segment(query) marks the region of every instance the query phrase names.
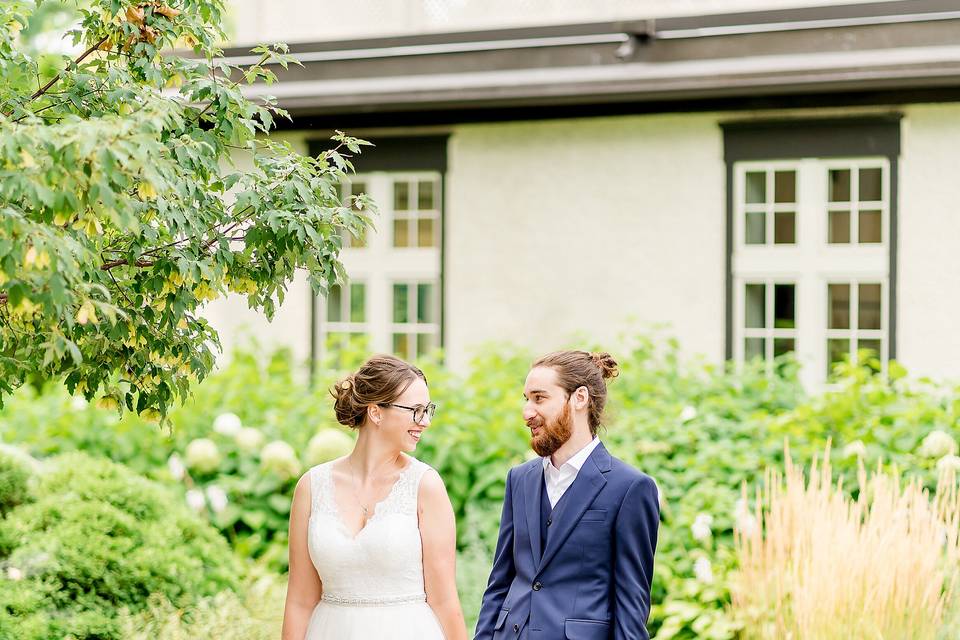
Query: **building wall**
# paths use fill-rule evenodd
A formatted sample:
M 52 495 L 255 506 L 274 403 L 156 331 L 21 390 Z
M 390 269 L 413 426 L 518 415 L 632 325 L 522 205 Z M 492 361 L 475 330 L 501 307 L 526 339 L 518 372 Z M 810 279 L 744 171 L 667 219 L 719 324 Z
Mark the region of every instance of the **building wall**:
M 906 108 L 903 128 L 899 232 L 898 359 L 914 374 L 960 379 L 960 333 L 957 329 L 960 316 L 960 167 L 960 105 L 917 105 Z
M 559 347 L 577 333 L 605 344 L 630 326 L 669 325 L 670 332 L 682 337 L 685 349 L 722 360 L 724 324 L 724 179 L 721 138 L 714 115 L 683 115 L 460 126 L 450 141 L 447 201 L 446 328 L 448 357 L 454 366 L 462 366 L 475 346 L 494 340 L 508 340 L 542 351 Z
M 508 341 L 541 351 L 567 345 L 578 334 L 591 342 L 614 343 L 618 334 L 665 325 L 664 335 L 677 336 L 684 351 L 720 362 L 724 352 L 724 254 L 725 192 L 720 119 L 740 118 L 748 114 L 679 114 L 536 122 L 460 125 L 451 132 L 446 183 L 445 340 L 449 364 L 463 368 L 476 350 L 491 341 Z M 960 181 L 957 177 L 956 149 L 960 148 L 960 105 L 912 105 L 904 108 L 899 198 L 897 330 L 898 359 L 915 375 L 960 379 L 960 334 L 954 328 L 960 315 L 960 250 Z M 226 352 L 252 334 L 265 345 L 289 344 L 300 359 L 309 356 L 309 293 L 305 281 L 296 282 L 273 324 L 246 309 L 245 300 L 236 296 L 209 305 L 205 314 L 221 332 Z M 300 151 L 306 151 L 306 133 L 286 134 Z M 796 113 L 807 117 L 843 113 L 836 111 Z
M 557 24 L 655 18 L 835 5 L 838 0 L 593 0 L 586 2 L 575 0 L 393 0 L 360 0 L 348 3 L 311 0 L 228 0 L 228 29 L 232 42 L 242 44 L 282 41 L 295 42 L 416 34 L 446 31 L 462 31 Z M 877 0 L 844 0 L 844 5 Z

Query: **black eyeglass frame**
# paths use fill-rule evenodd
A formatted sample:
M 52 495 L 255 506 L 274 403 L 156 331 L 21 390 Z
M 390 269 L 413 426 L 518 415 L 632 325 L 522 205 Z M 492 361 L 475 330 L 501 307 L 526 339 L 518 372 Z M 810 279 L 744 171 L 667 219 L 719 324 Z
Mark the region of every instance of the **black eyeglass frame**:
M 428 417 L 432 420 L 435 414 L 437 407 L 435 403 L 431 402 L 430 404 L 424 405 L 407 406 L 394 403 L 382 403 L 378 406 L 387 407 L 392 407 L 407 410 L 413 412 L 413 421 L 417 424 L 421 424 L 424 417 Z

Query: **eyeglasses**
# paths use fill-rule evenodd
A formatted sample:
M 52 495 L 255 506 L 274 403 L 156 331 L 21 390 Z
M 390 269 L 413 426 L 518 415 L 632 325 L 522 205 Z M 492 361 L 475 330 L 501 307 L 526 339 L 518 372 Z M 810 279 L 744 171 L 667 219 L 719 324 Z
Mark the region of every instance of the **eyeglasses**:
M 379 406 L 389 407 L 393 407 L 406 410 L 413 412 L 413 421 L 418 424 L 419 424 L 423 421 L 424 417 L 433 418 L 437 409 L 437 405 L 433 403 L 426 405 L 406 406 L 393 403 L 383 403 Z

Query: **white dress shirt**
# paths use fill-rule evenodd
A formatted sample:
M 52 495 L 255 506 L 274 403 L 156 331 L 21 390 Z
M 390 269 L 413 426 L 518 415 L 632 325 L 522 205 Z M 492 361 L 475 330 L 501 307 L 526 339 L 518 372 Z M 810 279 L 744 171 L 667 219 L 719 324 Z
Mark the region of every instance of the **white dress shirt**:
M 557 503 L 574 481 L 583 465 L 593 451 L 600 443 L 598 438 L 594 436 L 593 440 L 576 453 L 558 469 L 553 466 L 550 456 L 542 457 L 547 494 L 552 509 Z

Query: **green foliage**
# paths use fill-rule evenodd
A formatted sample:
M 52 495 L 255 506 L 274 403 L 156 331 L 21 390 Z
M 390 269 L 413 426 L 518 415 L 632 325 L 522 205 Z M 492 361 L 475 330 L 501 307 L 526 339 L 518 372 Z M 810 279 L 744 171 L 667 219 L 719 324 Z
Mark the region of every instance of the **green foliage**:
M 243 97 L 242 85 L 275 79 L 267 65 L 290 63 L 285 46 L 255 48 L 259 61 L 243 69 L 218 62 L 222 0 L 173 0 L 169 1 L 93 0 L 78 7 L 82 25 L 71 36 L 84 50 L 75 60 L 61 56 L 58 64 L 44 66 L 18 34 L 30 25 L 32 4 L 15 0 L 0 6 L 0 213 L 0 402 L 19 386 L 63 380 L 71 392 L 155 420 L 165 420 L 170 407 L 211 370 L 218 336 L 197 311 L 203 303 L 232 291 L 246 296 L 250 306 L 271 317 L 297 270 L 304 270 L 313 289 L 322 292 L 343 273 L 339 257 L 342 234 L 361 234 L 369 217 L 340 200 L 339 187 L 363 141 L 337 133 L 334 147 L 314 158 L 297 155 L 288 144 L 261 138 L 284 113 L 268 98 L 258 105 Z M 172 52 L 173 47 L 190 47 L 189 57 Z M 241 169 L 232 161 L 239 156 L 250 169 Z
M 607 428 L 601 436 L 614 454 L 650 474 L 658 482 L 663 502 L 650 627 L 658 638 L 734 638 L 739 625 L 729 612 L 728 575 L 734 566 L 733 527 L 748 525 L 738 504 L 743 484 L 754 487 L 767 466 L 781 464 L 785 440 L 796 458 L 806 460 L 832 440 L 835 472 L 853 480 L 860 459 L 869 467 L 895 463 L 907 476 L 918 475 L 932 487 L 937 464 L 954 464 L 960 397 L 957 389 L 907 378 L 894 362 L 886 379 L 865 366 L 839 366 L 834 387 L 810 397 L 799 386 L 794 362 L 781 361 L 778 376 L 770 378 L 760 366 L 745 366 L 741 370 L 680 358 L 677 344 L 641 336 L 613 348 L 623 373 L 610 383 Z M 170 413 L 174 429 L 170 434 L 144 424 L 135 416 L 124 416 L 83 405 L 54 387 L 39 395 L 25 388 L 12 397 L 9 410 L 0 416 L 0 436 L 40 456 L 76 448 L 108 454 L 148 476 L 204 494 L 203 512 L 243 554 L 264 559 L 273 568 L 284 569 L 287 518 L 295 478 L 262 465 L 263 448 L 273 440 L 292 446 L 301 472 L 316 462 L 308 455 L 313 434 L 336 428 L 328 389 L 339 373 L 325 370 L 312 390 L 286 352 L 264 359 L 243 351 L 223 370 L 200 384 L 191 403 Z M 492 559 L 507 469 L 531 456 L 521 414 L 523 381 L 534 355 L 503 346 L 484 347 L 464 374 L 456 374 L 433 362 L 422 362 L 438 412 L 415 454 L 438 469 L 445 482 L 457 515 L 459 543 L 458 581 L 468 624 L 473 625 Z M 172 476 L 167 462 L 173 453 L 186 463 L 191 441 L 208 438 L 216 448 L 216 466 L 190 470 L 180 480 Z M 260 435 L 254 447 L 242 447 L 238 428 L 255 428 Z M 210 487 L 225 491 L 228 507 L 215 511 Z
M 13 508 L 26 502 L 30 496 L 30 478 L 32 470 L 29 458 L 26 453 L 21 453 L 9 445 L 0 445 L 0 519 L 4 516 Z
M 237 590 L 243 568 L 216 531 L 188 512 L 165 488 L 140 477 L 120 465 L 77 453 L 51 458 L 39 478 L 36 501 L 13 509 L 0 524 L 0 561 L 9 579 L 0 580 L 0 638 L 25 640 L 67 637 L 109 640 L 121 638 L 116 617 L 120 606 L 136 612 L 145 608 L 149 594 L 158 594 L 182 606 L 227 589 Z

